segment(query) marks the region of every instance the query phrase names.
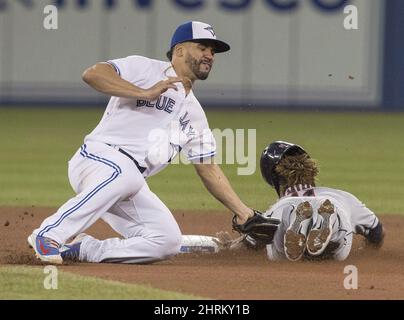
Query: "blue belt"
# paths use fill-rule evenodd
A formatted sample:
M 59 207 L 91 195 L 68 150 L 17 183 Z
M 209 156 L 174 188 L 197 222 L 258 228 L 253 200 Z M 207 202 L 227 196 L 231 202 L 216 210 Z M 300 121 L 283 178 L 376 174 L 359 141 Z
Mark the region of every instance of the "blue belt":
M 147 169 L 144 167 L 140 166 L 136 159 L 134 158 L 128 153 L 122 149 L 118 147 L 116 147 L 117 150 L 126 156 L 133 161 L 136 166 L 140 172 L 140 173 L 144 174 L 142 173 Z M 116 148 L 113 145 L 109 144 L 106 145 Z

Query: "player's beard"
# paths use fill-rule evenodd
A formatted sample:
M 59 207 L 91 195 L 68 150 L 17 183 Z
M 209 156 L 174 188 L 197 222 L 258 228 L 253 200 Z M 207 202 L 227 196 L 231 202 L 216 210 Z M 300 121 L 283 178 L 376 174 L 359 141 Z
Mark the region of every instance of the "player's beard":
M 212 67 L 212 63 L 210 66 L 208 70 L 209 71 L 205 71 L 201 70 L 201 66 L 204 60 L 201 60 L 199 61 L 194 58 L 188 53 L 187 54 L 186 59 L 185 61 L 197 79 L 202 80 L 206 80 L 208 77 Z

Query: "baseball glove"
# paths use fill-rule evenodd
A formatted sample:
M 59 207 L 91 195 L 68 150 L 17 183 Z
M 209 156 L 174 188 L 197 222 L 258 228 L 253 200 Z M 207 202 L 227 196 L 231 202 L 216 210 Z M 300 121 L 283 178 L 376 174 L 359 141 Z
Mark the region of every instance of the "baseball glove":
M 262 213 L 254 209 L 254 215 L 248 219 L 245 223 L 241 224 L 237 224 L 237 217 L 235 214 L 232 221 L 232 226 L 234 230 L 251 238 L 260 244 L 270 244 L 273 240 L 275 233 L 277 230 L 280 223 L 279 219 L 264 217 Z

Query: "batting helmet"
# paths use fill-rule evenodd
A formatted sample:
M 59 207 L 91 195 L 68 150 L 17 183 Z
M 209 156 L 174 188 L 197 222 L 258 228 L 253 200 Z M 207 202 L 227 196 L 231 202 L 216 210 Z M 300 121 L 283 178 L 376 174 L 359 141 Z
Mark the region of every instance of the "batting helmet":
M 275 188 L 280 197 L 279 184 L 279 176 L 275 170 L 275 166 L 282 160 L 285 155 L 297 155 L 307 153 L 301 146 L 287 142 L 281 141 L 275 141 L 266 147 L 262 153 L 260 161 L 260 167 L 261 173 L 265 181 L 270 185 Z

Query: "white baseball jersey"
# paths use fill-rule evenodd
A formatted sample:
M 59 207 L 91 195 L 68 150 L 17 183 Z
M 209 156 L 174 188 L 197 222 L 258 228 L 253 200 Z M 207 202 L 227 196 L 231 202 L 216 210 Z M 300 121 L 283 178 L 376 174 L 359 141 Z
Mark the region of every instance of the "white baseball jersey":
M 102 119 L 96 128 L 85 138 L 85 142 L 93 141 L 109 144 L 121 148 L 135 158 L 141 166 L 147 168 L 144 174 L 145 177 L 155 174 L 167 166 L 179 151 L 185 152 L 191 162 L 214 156 L 216 152 L 216 143 L 207 121 L 204 111 L 192 91 L 187 96 L 182 83 L 176 83 L 178 91 L 170 89 L 164 93 L 155 101 L 149 101 L 141 99 L 129 99 L 117 97 L 111 97 Z M 168 78 L 177 76 L 171 64 L 167 62 L 155 60 L 140 56 L 130 56 L 125 58 L 108 61 L 123 79 L 141 88 L 148 89 L 160 81 Z
M 339 260 L 345 259 L 349 253 L 352 242 L 352 234 L 355 232 L 357 225 L 367 229 L 375 228 L 379 221 L 375 214 L 370 210 L 358 199 L 353 195 L 345 191 L 324 187 L 314 187 L 307 185 L 297 185 L 286 190 L 285 195 L 281 198 L 265 212 L 265 216 L 281 219 L 281 224 L 274 238 L 273 244 L 267 247 L 268 255 L 271 260 L 276 260 L 283 257 L 284 238 L 282 237 L 291 223 L 291 214 L 298 204 L 304 201 L 309 201 L 315 210 L 313 216 L 313 224 L 315 224 L 318 216 L 316 208 L 318 208 L 325 199 L 328 199 L 335 205 L 337 216 L 333 224 L 333 228 L 331 241 L 341 244 L 334 257 Z
M 320 198 L 328 198 L 333 199 L 333 202 L 337 202 L 344 212 L 350 225 L 350 229 L 355 230 L 355 227 L 359 225 L 368 228 L 373 228 L 378 224 L 378 219 L 374 213 L 370 210 L 358 199 L 355 196 L 348 192 L 336 189 L 324 187 L 300 186 L 302 185 L 287 189 L 284 197 L 280 198 L 278 202 L 268 209 L 268 213 L 270 216 L 272 212 L 276 211 L 279 206 L 284 206 L 288 203 L 293 204 L 301 201 L 301 197 L 307 197 L 306 201 L 310 201 L 313 197 Z M 299 197 L 300 199 L 295 199 L 295 197 Z

